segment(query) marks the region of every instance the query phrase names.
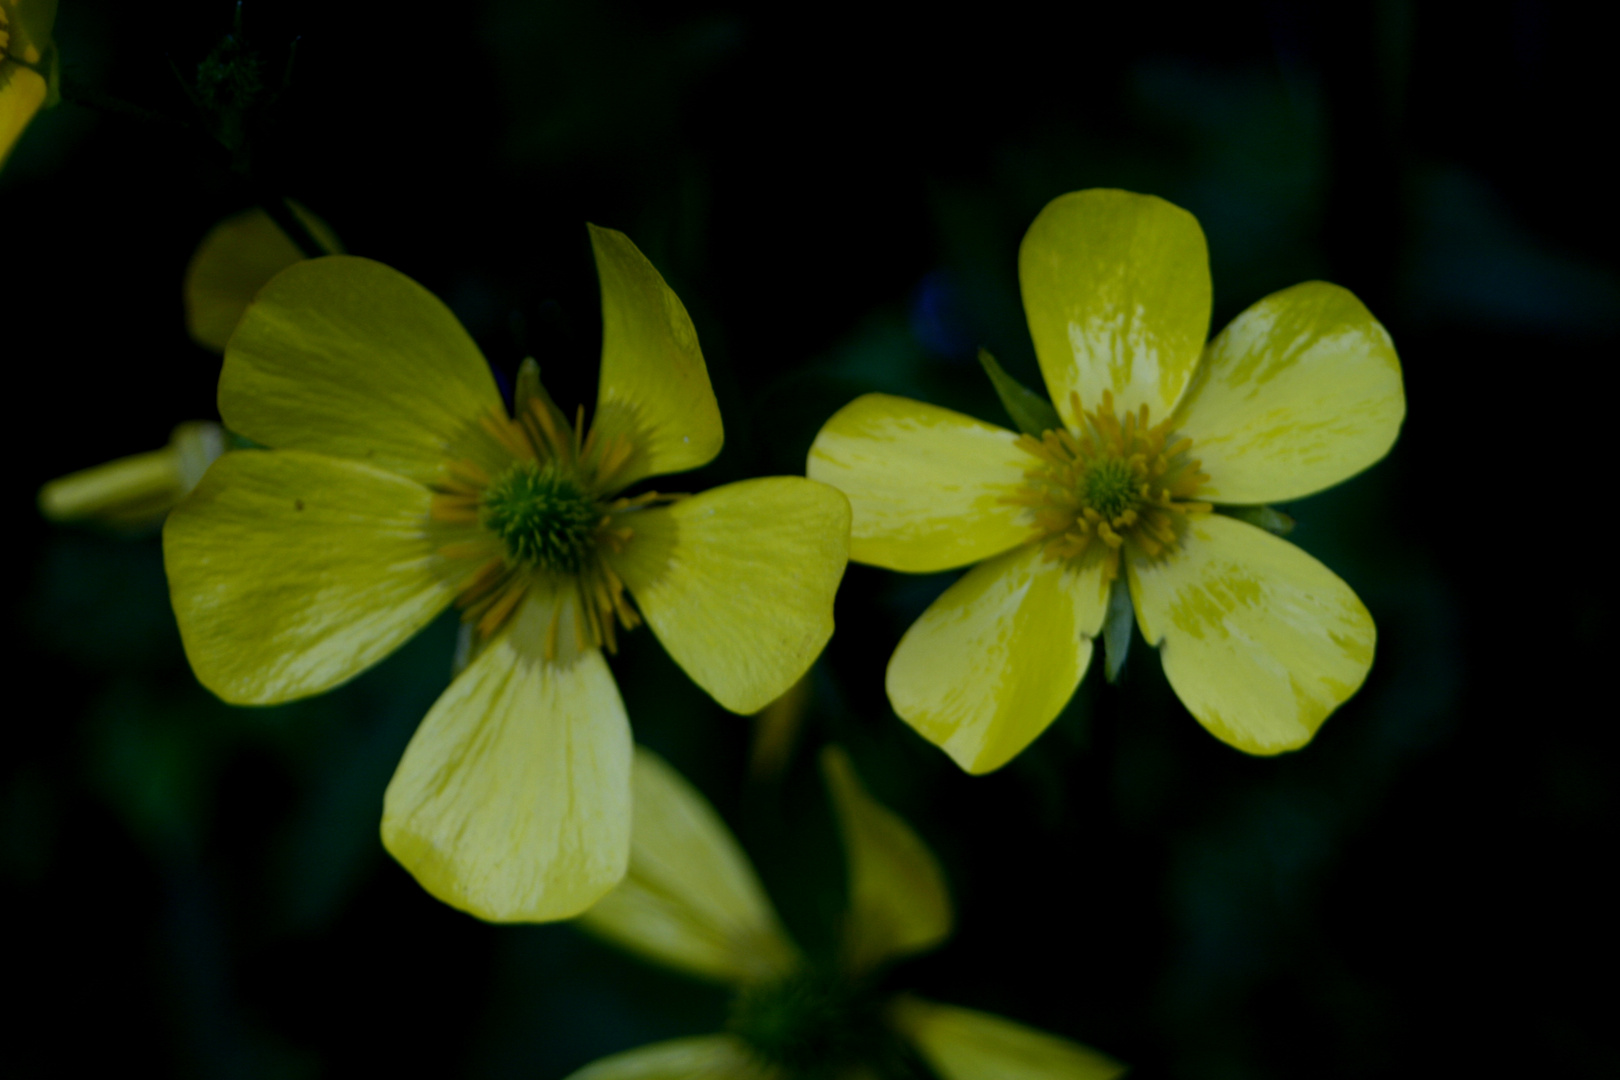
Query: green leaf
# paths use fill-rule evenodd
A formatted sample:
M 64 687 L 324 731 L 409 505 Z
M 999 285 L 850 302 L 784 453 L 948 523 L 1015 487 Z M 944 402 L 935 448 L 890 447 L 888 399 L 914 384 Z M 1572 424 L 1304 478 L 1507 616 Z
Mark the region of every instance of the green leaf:
M 1056 411 L 1047 398 L 1030 390 L 1005 372 L 993 356 L 982 347 L 977 356 L 1005 408 L 1019 430 L 1038 438 L 1046 431 L 1060 428 L 1063 424 Z
M 1129 591 L 1124 579 L 1120 578 L 1114 582 L 1110 590 L 1109 605 L 1103 628 L 1106 680 L 1111 684 L 1117 682 L 1129 652 L 1134 624 L 1134 613 Z
M 1215 509 L 1219 512 L 1260 528 L 1279 536 L 1286 536 L 1294 530 L 1295 519 L 1268 506 L 1222 506 Z

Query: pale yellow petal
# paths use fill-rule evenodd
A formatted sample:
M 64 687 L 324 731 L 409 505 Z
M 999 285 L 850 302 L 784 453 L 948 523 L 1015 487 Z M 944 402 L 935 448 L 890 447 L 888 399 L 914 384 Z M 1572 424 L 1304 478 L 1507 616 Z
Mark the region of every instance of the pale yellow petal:
M 768 1068 L 756 1060 L 741 1041 L 732 1036 L 719 1034 L 678 1039 L 646 1046 L 601 1059 L 570 1075 L 566 1080 L 788 1080 L 777 1070 Z
M 603 347 L 597 410 L 593 426 L 598 439 L 626 439 L 632 454 L 614 477 L 613 486 L 620 489 L 644 477 L 692 470 L 714 459 L 724 442 L 721 419 L 694 328 L 683 304 L 654 267 L 623 233 L 592 225 L 590 234 L 600 281 L 603 316 Z
M 221 220 L 204 236 L 187 267 L 181 288 L 188 333 L 199 345 L 222 353 L 239 320 L 261 288 L 282 270 L 306 257 L 262 207 L 254 207 Z M 329 226 L 297 202 L 287 204 L 315 238 L 334 254 L 342 248 Z
M 675 503 L 618 518 L 634 531 L 626 550 L 611 559 L 649 625 L 679 665 L 723 706 L 737 713 L 755 713 L 793 686 L 820 653 L 833 630 L 832 601 L 847 561 L 849 520 L 848 500 L 833 488 L 799 477 L 770 477 L 729 484 Z
M 1025 235 L 1019 254 L 1020 281 L 1027 319 L 1047 387 L 1065 423 L 1076 426 L 1069 392 L 1078 391 L 1085 408 L 1096 408 L 1104 390 L 1112 391 L 1116 405 L 1132 411 L 1145 402 L 1155 422 L 1169 415 L 1194 372 L 1209 329 L 1211 290 L 1206 241 L 1193 215 L 1157 197 L 1107 189 L 1094 189 L 1061 195 L 1045 207 Z
M 907 632 L 888 665 L 887 691 L 895 712 L 972 774 L 992 771 L 1014 757 L 1046 728 L 1072 696 L 1090 661 L 1093 640 L 1106 616 L 1108 593 L 1100 560 L 1046 561 L 1039 545 L 1031 543 L 978 565 L 941 595 Z
M 200 682 L 226 700 L 237 704 L 273 704 L 323 691 L 349 679 L 387 655 L 440 613 L 453 599 L 426 531 L 430 493 L 419 484 L 361 463 L 298 452 L 246 450 L 228 453 L 215 462 L 191 496 L 171 511 L 164 528 L 164 554 L 172 601 L 187 655 Z
M 1389 335 L 1353 294 L 1334 284 L 1307 282 L 1268 296 L 1239 315 L 1209 346 L 1205 358 L 1178 411 L 1177 434 L 1192 438 L 1204 472 L 1211 477 L 1198 496 L 1218 502 L 1257 504 L 1295 499 L 1337 484 L 1381 459 L 1394 443 L 1405 413 L 1401 368 Z
M 990 1014 L 907 996 L 896 1002 L 891 1014 L 898 1030 L 912 1041 L 940 1080 L 1110 1080 L 1125 1073 L 1127 1067 L 1079 1043 Z
M 487 645 L 438 700 L 413 737 L 385 794 L 381 837 L 386 847 L 429 893 L 448 904 L 493 922 L 539 922 L 574 917 L 606 894 L 624 877 L 630 852 L 632 746 L 627 718 L 613 678 L 598 650 L 577 651 L 570 633 L 555 635 L 561 646 L 552 660 L 545 659 L 545 642 L 556 603 L 565 626 L 572 620 L 573 592 L 547 597 L 532 592 L 506 632 Z
M 445 305 L 410 278 L 377 262 L 350 256 L 331 256 L 294 263 L 263 288 L 242 319 L 227 348 L 219 390 L 220 413 L 228 428 L 269 447 L 302 449 L 364 461 L 426 483 L 434 481 L 450 449 L 478 430 L 481 417 L 504 408 L 491 372 L 473 341 Z
M 936 406 L 883 394 L 868 394 L 847 405 L 825 423 L 808 454 L 807 476 L 838 488 L 849 497 L 852 509 L 851 560 L 903 571 L 927 572 L 967 565 L 1015 547 L 1033 534 L 1024 508 L 1006 501 L 1024 485 L 1024 474 L 1039 462 L 1015 445 L 1015 433 Z
M 849 971 L 860 974 L 888 960 L 933 949 L 948 937 L 952 928 L 952 912 L 948 890 L 937 859 L 905 821 L 871 797 L 857 777 L 846 753 L 840 747 L 828 747 L 822 753 L 821 764 L 843 841 L 849 880 L 849 908 L 843 935 L 844 962 Z
M 1145 640 L 1158 646 L 1167 678 L 1187 709 L 1218 738 L 1249 753 L 1271 754 L 1305 745 L 1328 715 L 1360 687 L 1372 662 L 1376 634 L 1370 615 L 1350 588 L 1323 565 L 1293 545 L 1258 528 L 1222 515 L 1194 515 L 1182 544 L 1156 561 L 1133 555 L 1127 566 L 1138 621 Z
M 767 981 L 790 973 L 799 963 L 798 951 L 787 937 L 753 869 L 730 831 L 701 794 L 656 754 L 638 746 L 634 764 L 632 845 L 628 873 L 622 882 L 577 920 L 581 927 L 658 962 L 713 980 L 738 984 Z

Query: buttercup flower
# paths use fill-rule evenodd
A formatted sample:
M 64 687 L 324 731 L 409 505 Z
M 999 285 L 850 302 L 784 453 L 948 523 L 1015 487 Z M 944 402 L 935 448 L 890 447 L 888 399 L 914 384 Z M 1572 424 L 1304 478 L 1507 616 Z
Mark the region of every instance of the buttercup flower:
M 1018 261 L 1024 304 L 1042 374 L 1060 422 L 1042 433 L 1020 435 L 935 406 L 877 393 L 860 398 L 829 419 L 809 452 L 808 475 L 844 490 L 853 505 L 851 559 L 903 571 L 929 572 L 978 563 L 927 610 L 903 637 L 887 668 L 887 690 L 896 713 L 972 773 L 993 770 L 1015 756 L 1057 716 L 1086 671 L 1114 589 L 1126 588 L 1143 638 L 1158 647 L 1168 680 L 1191 713 L 1217 737 L 1250 753 L 1269 754 L 1301 746 L 1361 684 L 1372 661 L 1376 630 L 1366 610 L 1344 581 L 1286 541 L 1213 508 L 1256 506 L 1301 498 L 1338 483 L 1383 458 L 1397 435 L 1405 410 L 1399 363 L 1388 334 L 1355 297 L 1340 287 L 1312 281 L 1273 294 L 1247 309 L 1206 346 L 1212 293 L 1204 236 L 1192 215 L 1160 199 L 1111 189 L 1059 196 L 1042 211 L 1023 240 Z
M 825 750 L 821 764 L 847 855 L 849 900 L 839 955 L 823 965 L 808 961 L 787 935 L 739 845 L 707 801 L 660 758 L 642 748 L 636 749 L 633 849 L 626 879 L 578 921 L 583 928 L 654 961 L 736 989 L 727 1032 L 654 1044 L 602 1059 L 573 1074 L 570 1080 L 848 1080 L 918 1074 L 907 1066 L 916 1054 L 940 1080 L 1102 1080 L 1123 1074 L 1123 1066 L 1077 1043 L 981 1012 L 878 991 L 877 977 L 887 963 L 937 947 L 951 933 L 952 913 L 942 873 L 932 853 L 906 823 L 867 794 L 841 750 Z
M 519 373 L 513 415 L 508 415 L 486 362 L 452 313 L 418 284 L 379 263 L 341 255 L 296 263 L 266 285 L 226 349 L 218 404 L 228 428 L 272 450 L 239 450 L 222 457 L 165 525 L 165 559 L 183 643 L 199 680 L 230 703 L 272 704 L 324 691 L 366 670 L 454 602 L 469 629 L 470 659 L 416 732 L 386 793 L 381 833 L 388 850 L 436 897 L 490 921 L 543 920 L 576 915 L 622 878 L 629 854 L 631 741 L 624 708 L 601 651 L 644 619 L 687 674 L 731 711 L 755 712 L 793 685 L 832 632 L 832 599 L 847 556 L 848 504 L 839 492 L 803 478 L 767 478 L 726 485 L 689 498 L 621 492 L 648 476 L 699 467 L 719 452 L 723 429 L 692 325 L 679 299 L 622 233 L 590 229 L 602 289 L 604 336 L 598 407 L 589 433 L 551 404 L 531 360 Z
M 56 0 L 0 0 L 0 166 L 4 165 L 6 158 L 28 124 L 40 109 L 54 104 L 59 96 L 57 85 L 58 59 L 51 35 L 57 8 Z

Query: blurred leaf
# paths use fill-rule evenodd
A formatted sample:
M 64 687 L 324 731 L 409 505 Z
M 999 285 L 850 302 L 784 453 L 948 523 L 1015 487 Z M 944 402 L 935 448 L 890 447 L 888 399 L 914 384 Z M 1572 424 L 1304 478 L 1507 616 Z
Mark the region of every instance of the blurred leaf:
M 1060 428 L 1062 423 L 1055 409 L 1047 398 L 1032 391 L 1007 374 L 993 356 L 986 350 L 981 348 L 978 353 L 979 360 L 992 383 L 1000 400 L 1017 427 L 1025 433 L 1038 438 L 1046 431 Z

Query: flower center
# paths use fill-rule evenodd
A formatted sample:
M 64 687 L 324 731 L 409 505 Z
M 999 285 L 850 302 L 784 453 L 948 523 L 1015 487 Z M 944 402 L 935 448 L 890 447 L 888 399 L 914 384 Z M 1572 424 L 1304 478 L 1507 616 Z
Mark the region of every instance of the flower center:
M 633 535 L 634 512 L 681 497 L 652 492 L 629 498 L 612 496 L 621 485 L 616 479 L 633 451 L 625 437 L 583 433 L 583 409 L 572 425 L 545 394 L 532 359 L 519 370 L 514 417 L 493 411 L 481 419 L 479 439 L 488 439 L 477 456 L 504 465 L 489 471 L 470 457 L 447 459 L 434 488 L 429 516 L 446 530 L 437 554 L 463 564 L 456 602 L 479 644 L 489 639 L 504 626 L 533 587 L 544 587 L 554 598 L 543 650 L 548 660 L 556 657 L 560 634 L 572 630 L 577 649 L 616 648 L 615 624 L 632 630 L 641 620 L 627 598 L 624 584 L 603 555 L 622 551 Z
M 780 981 L 744 988 L 733 1001 L 727 1026 L 764 1061 L 792 1077 L 833 1077 L 853 1063 L 880 1055 L 886 1039 L 878 1008 L 841 975 L 809 971 L 792 975 Z
M 1191 439 L 1171 440 L 1170 420 L 1151 426 L 1148 405 L 1117 418 L 1111 392 L 1105 390 L 1101 405 L 1091 412 L 1084 411 L 1077 393 L 1070 394 L 1078 430 L 1049 430 L 1038 439 L 1026 434 L 1017 443 L 1038 461 L 1026 474 L 1027 486 L 1006 501 L 1030 507 L 1048 559 L 1077 558 L 1100 541 L 1107 581 L 1118 577 L 1120 549 L 1127 544 L 1151 558 L 1176 546 L 1186 514 L 1210 512 L 1211 505 L 1191 499 L 1209 477 L 1200 471 L 1200 461 L 1190 457 Z
M 558 574 L 576 574 L 583 568 L 593 548 L 596 529 L 606 521 L 603 512 L 574 479 L 564 475 L 555 463 L 543 466 L 531 461 L 518 461 L 485 490 L 480 501 L 481 523 L 503 540 L 511 560 Z

